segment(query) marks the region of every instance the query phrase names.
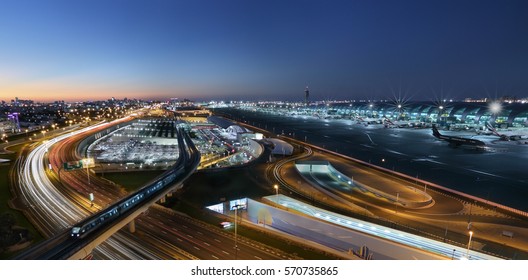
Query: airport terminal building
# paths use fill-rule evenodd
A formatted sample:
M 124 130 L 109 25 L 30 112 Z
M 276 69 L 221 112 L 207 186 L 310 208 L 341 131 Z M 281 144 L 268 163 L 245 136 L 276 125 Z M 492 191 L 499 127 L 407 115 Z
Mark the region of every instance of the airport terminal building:
M 327 118 L 344 118 L 346 119 L 358 117 L 381 118 L 386 117 L 392 120 L 412 121 L 417 122 L 451 124 L 484 125 L 487 121 L 501 127 L 528 127 L 528 103 L 520 103 L 496 102 L 492 103 L 480 102 L 453 102 L 436 104 L 432 102 L 412 102 L 404 104 L 396 104 L 393 102 L 353 102 L 351 103 L 328 103 L 308 106 L 307 111 L 314 115 Z

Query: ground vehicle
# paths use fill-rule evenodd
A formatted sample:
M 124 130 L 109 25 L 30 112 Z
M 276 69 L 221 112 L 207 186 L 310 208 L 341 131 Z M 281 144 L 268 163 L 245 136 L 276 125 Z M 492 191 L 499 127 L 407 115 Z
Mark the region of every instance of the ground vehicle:
M 72 227 L 71 232 L 71 237 L 77 238 L 81 238 L 88 233 L 96 229 L 102 225 L 115 219 L 115 218 L 133 208 L 133 207 L 146 200 L 155 194 L 161 189 L 174 181 L 175 177 L 182 173 L 185 170 L 181 167 L 176 169 L 168 171 L 165 175 L 153 183 L 141 189 L 133 195 L 124 198 L 93 217 L 89 221 L 84 221 Z
M 148 184 L 136 192 L 120 200 L 99 213 L 98 213 L 91 217 L 80 222 L 72 227 L 70 236 L 73 238 L 81 238 L 105 224 L 108 224 L 121 215 L 125 214 L 136 206 L 148 200 L 159 193 L 163 188 L 175 181 L 176 177 L 182 174 L 186 169 L 186 164 L 189 164 L 189 155 L 184 148 L 182 135 L 179 133 L 180 152 L 180 156 L 175 166 L 165 172 Z M 197 155 L 196 162 L 199 162 L 199 153 L 196 148 L 192 143 L 192 140 L 186 135 L 185 139 L 188 144 Z

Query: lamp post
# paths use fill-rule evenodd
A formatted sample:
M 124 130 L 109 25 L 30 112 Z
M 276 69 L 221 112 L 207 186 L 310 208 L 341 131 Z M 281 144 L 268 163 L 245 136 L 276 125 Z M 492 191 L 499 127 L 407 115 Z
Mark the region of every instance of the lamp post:
M 88 181 L 89 186 L 91 183 L 90 183 L 89 168 L 87 164 L 86 166 L 86 170 Z
M 242 205 L 237 204 L 232 207 L 235 211 L 235 261 L 237 258 L 238 251 L 237 236 L 237 216 L 238 216 L 237 212 L 238 208 Z
M 469 240 L 467 248 L 467 258 L 470 259 L 470 257 L 469 252 L 472 238 L 473 232 L 474 231 L 469 231 Z
M 83 166 L 87 167 L 86 168 L 86 170 L 88 182 L 89 186 L 91 183 L 90 184 L 89 168 L 92 164 L 93 165 L 94 161 L 93 163 L 93 158 L 86 158 L 82 159 Z
M 279 202 L 279 195 L 278 190 L 279 192 L 279 187 L 276 183 L 274 186 L 274 188 L 276 192 L 276 198 L 278 204 Z
M 441 105 L 439 107 L 439 114 L 437 118 L 437 122 L 439 120 L 441 123 L 442 121 L 442 116 L 444 107 Z

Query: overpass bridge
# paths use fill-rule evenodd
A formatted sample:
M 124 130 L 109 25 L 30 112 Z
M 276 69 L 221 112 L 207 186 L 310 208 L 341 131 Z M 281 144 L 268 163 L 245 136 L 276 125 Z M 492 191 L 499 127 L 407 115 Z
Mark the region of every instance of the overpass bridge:
M 91 255 L 92 250 L 128 223 L 132 232 L 135 228 L 134 219 L 149 208 L 153 204 L 157 201 L 164 198 L 168 193 L 180 188 L 182 184 L 198 167 L 200 160 L 200 154 L 191 139 L 188 133 L 178 128 L 177 133 L 180 155 L 176 163 L 168 170 L 135 192 L 130 194 L 104 209 L 88 217 L 57 235 L 21 253 L 14 259 L 82 259 Z

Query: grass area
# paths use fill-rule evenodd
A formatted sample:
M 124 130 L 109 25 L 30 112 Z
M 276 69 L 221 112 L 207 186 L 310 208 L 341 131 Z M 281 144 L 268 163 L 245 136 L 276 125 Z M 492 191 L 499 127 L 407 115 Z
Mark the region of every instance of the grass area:
M 0 213 L 2 213 L 10 209 L 8 205 L 9 198 L 10 200 L 11 198 L 11 194 L 9 188 L 9 173 L 10 165 L 12 164 L 2 164 L 0 167 Z M 6 158 L 3 155 L 2 158 Z
M 486 250 L 490 252 L 493 252 L 501 256 L 505 256 L 512 259 L 513 260 L 527 260 L 528 258 L 528 253 L 524 251 L 519 250 L 515 248 L 510 247 L 502 246 L 499 244 L 486 244 L 484 248 Z
M 22 212 L 15 210 L 11 209 L 8 204 L 8 201 L 12 199 L 12 194 L 9 188 L 10 181 L 9 174 L 10 169 L 14 163 L 20 151 L 24 146 L 25 144 L 15 145 L 8 149 L 16 153 L 10 154 L 0 155 L 0 158 L 6 159 L 10 159 L 10 162 L 0 165 L 0 214 L 11 213 L 14 217 L 16 222 L 16 226 L 24 228 L 29 231 L 28 236 L 33 238 L 33 243 L 36 243 L 42 240 L 43 238 L 37 230 L 25 216 Z M 8 259 L 17 254 L 16 250 L 15 252 L 10 253 L 6 252 L 0 254 L 0 259 Z
M 23 148 L 24 144 L 13 146 L 8 149 L 16 153 L 10 154 L 6 154 L 0 155 L 0 158 L 10 160 L 10 162 L 1 164 L 0 167 L 0 213 L 7 211 L 12 211 L 10 207 L 8 206 L 8 202 L 12 197 L 9 187 L 10 178 L 9 177 L 9 171 L 17 157 L 19 152 Z
M 128 192 L 132 192 L 143 186 L 157 176 L 165 172 L 161 170 L 156 170 L 154 171 L 147 171 L 129 172 L 125 172 L 105 173 L 103 177 L 122 186 Z
M 264 180 L 264 175 L 260 175 L 256 176 L 255 174 L 261 174 L 261 172 L 255 172 L 254 167 L 235 169 L 229 169 L 210 172 L 199 172 L 190 177 L 186 184 L 190 186 L 186 190 L 184 195 L 187 201 L 194 205 L 206 206 L 218 203 L 224 200 L 228 200 L 245 197 L 259 197 L 272 194 L 273 190 L 271 187 L 267 190 L 261 188 L 259 180 Z

